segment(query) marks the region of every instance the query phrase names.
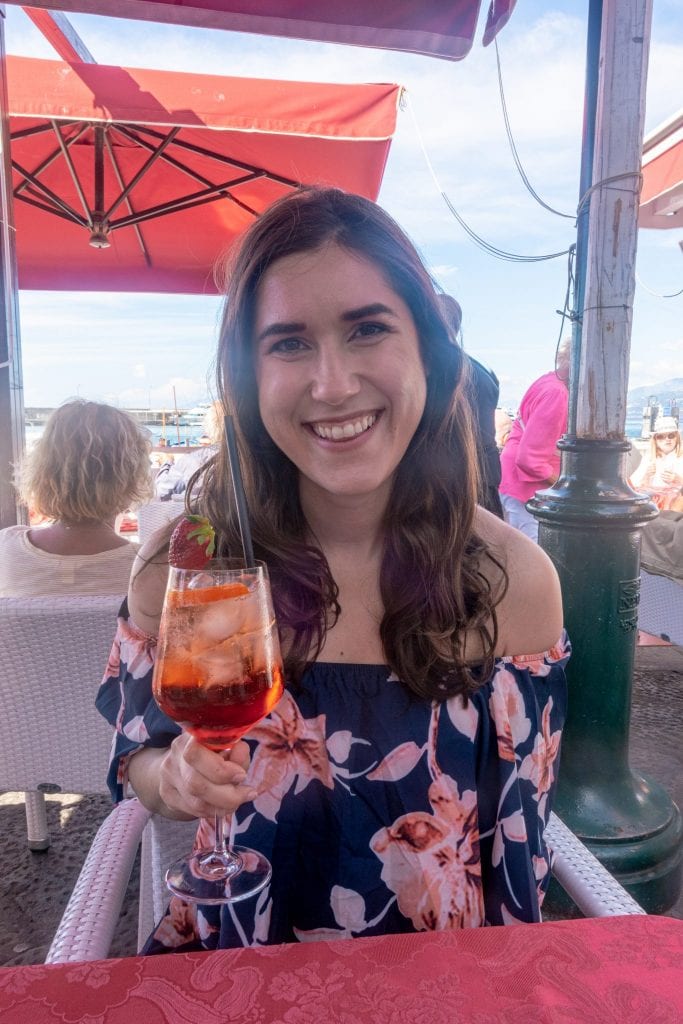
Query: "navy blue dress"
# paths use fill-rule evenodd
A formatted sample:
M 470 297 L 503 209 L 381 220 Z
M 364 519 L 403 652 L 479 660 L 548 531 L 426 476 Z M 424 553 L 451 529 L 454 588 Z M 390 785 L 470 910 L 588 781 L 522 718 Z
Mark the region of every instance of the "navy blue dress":
M 385 666 L 318 663 L 311 668 L 297 692 L 287 691 L 271 715 L 248 733 L 252 756 L 248 779 L 259 795 L 232 815 L 231 836 L 235 841 L 262 851 L 273 863 L 273 880 L 256 898 L 225 907 L 196 907 L 173 897 L 168 912 L 146 944 L 145 952 L 217 948 L 538 921 L 549 874 L 549 854 L 543 838 L 556 780 L 561 733 L 566 713 L 565 665 L 570 651 L 565 635 L 552 650 L 540 655 L 497 659 L 492 676 L 465 705 L 459 697 L 437 704 L 415 698 Z M 130 623 L 124 607 L 110 661 L 96 704 L 116 729 L 109 781 L 115 800 L 125 796 L 127 759 L 144 745 L 167 746 L 180 729 L 159 711 L 150 692 L 155 642 Z M 210 822 L 199 823 L 198 844 L 206 847 L 214 840 Z

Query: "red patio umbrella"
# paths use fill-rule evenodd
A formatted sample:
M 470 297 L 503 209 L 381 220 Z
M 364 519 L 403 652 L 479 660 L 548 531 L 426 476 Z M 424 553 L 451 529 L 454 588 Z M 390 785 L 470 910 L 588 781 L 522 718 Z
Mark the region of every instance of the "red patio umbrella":
M 683 109 L 646 136 L 643 143 L 643 158 L 642 165 L 643 183 L 640 200 L 639 227 L 662 228 L 683 227 Z
M 8 57 L 7 68 L 19 287 L 32 289 L 216 292 L 213 270 L 216 259 L 263 209 L 300 183 L 325 183 L 376 198 L 395 126 L 399 85 L 336 85 L 219 77 Z
M 67 12 L 78 12 L 238 31 L 366 46 L 412 52 L 455 60 L 464 58 L 472 47 L 482 0 L 373 0 L 280 0 L 36 0 L 32 6 Z M 488 44 L 507 22 L 516 4 L 516 0 L 491 0 L 483 36 L 484 45 Z M 22 0 L 9 0 L 21 5 Z

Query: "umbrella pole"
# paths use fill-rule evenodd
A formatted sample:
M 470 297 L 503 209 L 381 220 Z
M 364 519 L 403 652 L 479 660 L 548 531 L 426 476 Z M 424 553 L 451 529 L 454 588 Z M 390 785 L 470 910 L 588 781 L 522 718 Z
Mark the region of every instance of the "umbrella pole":
M 27 522 L 27 509 L 18 504 L 12 484 L 12 466 L 18 462 L 24 451 L 25 443 L 24 410 L 15 243 L 7 93 L 5 43 L 4 36 L 5 14 L 4 7 L 0 7 L 0 126 L 2 153 L 0 157 L 0 431 L 0 528 Z
M 632 681 L 637 633 L 640 574 L 640 531 L 657 512 L 647 497 L 632 491 L 627 480 L 627 458 L 631 446 L 625 435 L 626 397 L 635 270 L 640 161 L 644 118 L 644 100 L 652 0 L 591 0 L 590 30 L 601 42 L 589 38 L 581 194 L 602 181 L 590 194 L 590 213 L 578 224 L 575 340 L 570 387 L 569 433 L 558 443 L 562 454 L 561 476 L 553 487 L 538 493 L 528 506 L 540 521 L 539 540 L 558 568 L 562 586 L 566 625 L 575 649 L 568 667 L 570 694 L 557 799 L 557 812 L 649 912 L 663 912 L 676 902 L 681 884 L 682 824 L 679 810 L 661 786 L 630 768 L 628 755 Z M 590 132 L 593 102 L 596 113 L 595 133 Z

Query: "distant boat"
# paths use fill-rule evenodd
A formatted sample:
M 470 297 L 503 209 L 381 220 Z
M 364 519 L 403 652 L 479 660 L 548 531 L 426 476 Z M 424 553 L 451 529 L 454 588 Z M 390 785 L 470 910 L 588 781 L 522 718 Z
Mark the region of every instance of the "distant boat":
M 181 423 L 185 425 L 201 426 L 207 413 L 211 407 L 209 402 L 204 404 L 200 404 L 184 412 L 181 417 Z

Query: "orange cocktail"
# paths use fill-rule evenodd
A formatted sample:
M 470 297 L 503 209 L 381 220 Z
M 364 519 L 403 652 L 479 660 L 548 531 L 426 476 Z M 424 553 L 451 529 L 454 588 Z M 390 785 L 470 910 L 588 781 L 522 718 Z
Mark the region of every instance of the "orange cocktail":
M 160 626 L 153 681 L 153 694 L 161 709 L 203 745 L 216 752 L 224 752 L 274 708 L 283 691 L 283 669 L 267 571 L 263 563 L 247 568 L 211 561 L 202 569 L 171 569 Z M 170 890 L 187 900 L 209 904 L 241 900 L 263 889 L 271 875 L 271 865 L 259 851 L 226 845 L 224 816 L 215 813 L 215 848 L 200 850 L 172 864 L 165 877 Z

